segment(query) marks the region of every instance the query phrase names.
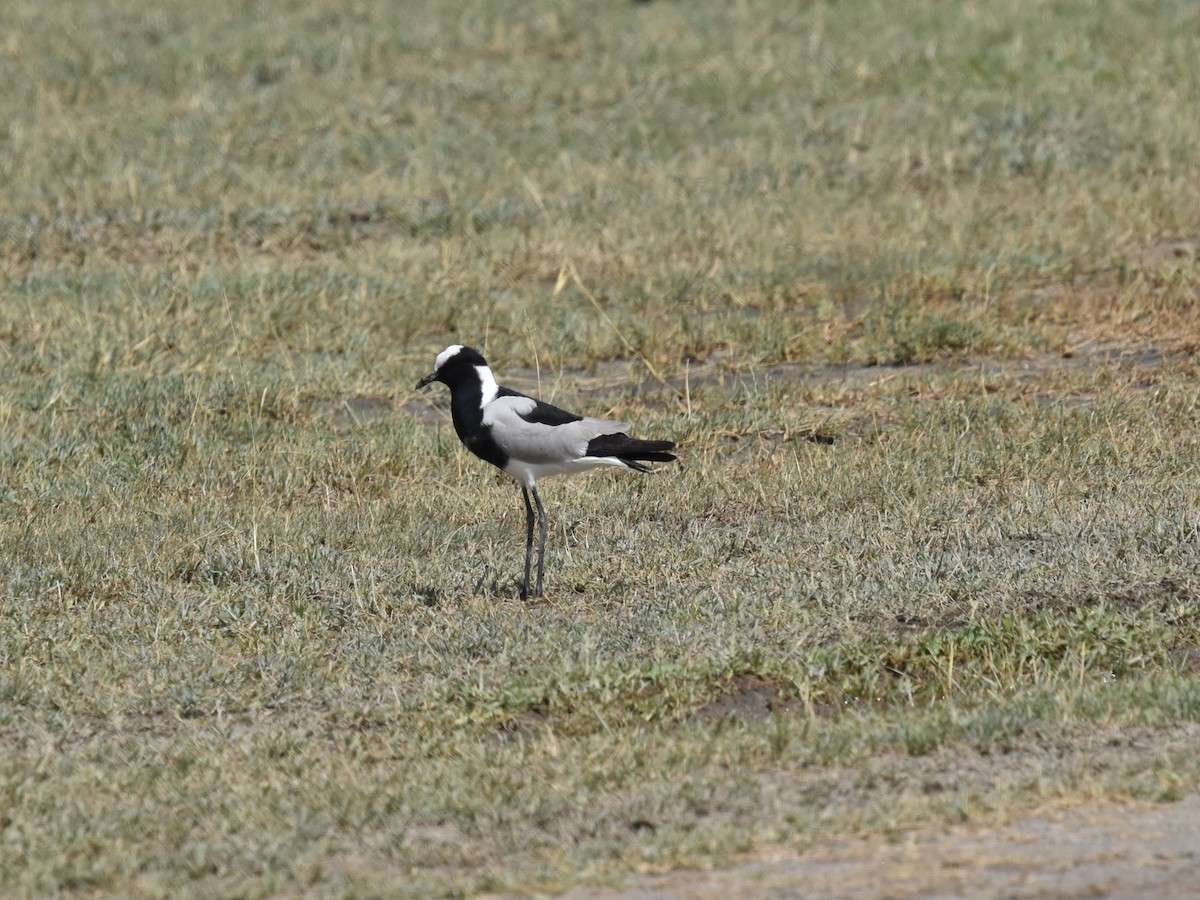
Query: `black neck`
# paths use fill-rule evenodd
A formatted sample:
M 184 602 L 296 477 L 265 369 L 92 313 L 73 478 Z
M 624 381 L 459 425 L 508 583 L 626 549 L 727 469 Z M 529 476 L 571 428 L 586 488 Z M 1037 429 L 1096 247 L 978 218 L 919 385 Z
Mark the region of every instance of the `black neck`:
M 457 434 L 468 447 L 477 439 L 483 427 L 481 402 L 482 398 L 482 390 L 478 379 L 469 379 L 451 386 L 451 408 L 452 420 Z

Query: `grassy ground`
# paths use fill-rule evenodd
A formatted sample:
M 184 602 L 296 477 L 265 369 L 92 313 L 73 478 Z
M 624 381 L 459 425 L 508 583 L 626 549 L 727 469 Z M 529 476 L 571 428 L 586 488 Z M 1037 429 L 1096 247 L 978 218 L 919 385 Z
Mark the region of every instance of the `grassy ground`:
M 603 883 L 627 872 L 719 863 L 754 847 L 945 820 L 1001 818 L 1053 797 L 1177 797 L 1200 780 L 1192 736 L 1200 713 L 1197 383 L 1198 15 L 1193 3 L 848 3 L 616 4 L 219 2 L 14 2 L 0 8 L 0 590 L 0 886 L 5 894 L 449 894 Z M 448 342 L 480 345 L 511 383 L 684 444 L 683 460 L 656 477 L 593 477 L 545 486 L 552 527 L 546 603 L 515 602 L 524 518 L 516 489 L 459 448 L 440 397 L 408 390 Z

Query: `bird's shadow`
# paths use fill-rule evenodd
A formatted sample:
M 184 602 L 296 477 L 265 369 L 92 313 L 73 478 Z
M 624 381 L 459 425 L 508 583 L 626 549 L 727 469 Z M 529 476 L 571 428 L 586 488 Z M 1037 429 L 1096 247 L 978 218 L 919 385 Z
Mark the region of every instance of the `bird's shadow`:
M 503 576 L 492 571 L 490 565 L 484 564 L 480 573 L 476 577 L 468 576 L 445 583 L 410 583 L 410 591 L 426 608 L 436 608 L 448 602 L 468 596 L 486 600 L 523 602 L 520 598 L 520 581 L 514 576 Z

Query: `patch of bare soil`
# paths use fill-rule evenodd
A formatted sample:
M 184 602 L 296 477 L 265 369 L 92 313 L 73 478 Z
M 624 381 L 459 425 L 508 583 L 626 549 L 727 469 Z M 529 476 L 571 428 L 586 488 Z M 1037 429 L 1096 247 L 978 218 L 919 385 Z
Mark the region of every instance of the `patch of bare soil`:
M 661 898 L 772 898 L 805 896 L 871 898 L 941 897 L 979 898 L 1088 897 L 1196 897 L 1200 890 L 1200 792 L 1171 804 L 1097 802 L 1059 806 L 999 828 L 959 827 L 910 835 L 896 843 L 877 835 L 824 842 L 797 856 L 762 859 L 711 872 L 683 872 L 638 878 L 619 890 L 578 890 L 565 896 L 579 900 L 657 900 Z
M 1147 246 L 1143 246 L 1130 250 L 1123 261 L 1125 266 L 1136 269 L 1169 269 L 1180 268 L 1194 264 L 1200 257 L 1200 237 L 1191 237 L 1163 239 Z
M 564 895 L 572 900 L 635 900 L 809 897 L 899 898 L 932 897 L 1200 897 L 1200 792 L 1192 792 L 1177 802 L 1160 804 L 1091 799 L 1055 800 L 1036 809 L 1013 805 L 1007 822 L 957 824 L 938 820 L 904 830 L 880 831 L 818 841 L 801 851 L 783 846 L 768 849 L 734 864 L 713 870 L 630 875 L 620 887 L 578 889 Z M 884 755 L 849 768 L 809 768 L 760 773 L 758 801 L 767 817 L 782 809 L 811 811 L 812 816 L 870 807 L 883 797 L 955 794 L 966 796 L 1018 797 L 1033 773 L 1072 773 L 1074 783 L 1103 784 L 1105 772 L 1124 769 L 1132 756 L 1160 753 L 1170 756 L 1193 753 L 1200 731 L 1192 724 L 1163 733 L 1143 729 L 1107 730 L 986 755 L 964 747 L 946 747 L 924 756 Z
M 746 673 L 735 677 L 725 691 L 697 711 L 696 718 L 710 722 L 730 718 L 752 723 L 763 721 L 774 715 L 793 711 L 800 712 L 799 705 L 787 696 L 786 685 L 755 674 Z

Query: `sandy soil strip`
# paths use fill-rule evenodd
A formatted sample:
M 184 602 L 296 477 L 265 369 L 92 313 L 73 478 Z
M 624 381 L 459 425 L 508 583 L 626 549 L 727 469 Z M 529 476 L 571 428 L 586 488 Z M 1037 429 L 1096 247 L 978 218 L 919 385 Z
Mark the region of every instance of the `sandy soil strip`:
M 1153 897 L 1157 900 L 1200 897 L 1200 792 L 1178 802 L 1156 805 L 1140 803 L 1092 803 L 1062 807 L 998 828 L 956 827 L 936 833 L 917 833 L 895 844 L 876 836 L 821 843 L 802 855 L 758 860 L 723 870 L 637 877 L 621 889 L 576 891 L 565 895 L 573 900 L 633 900 L 815 897 L 878 898 L 940 898 Z

